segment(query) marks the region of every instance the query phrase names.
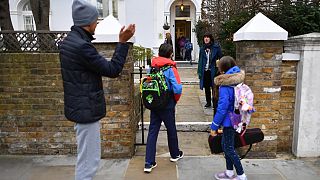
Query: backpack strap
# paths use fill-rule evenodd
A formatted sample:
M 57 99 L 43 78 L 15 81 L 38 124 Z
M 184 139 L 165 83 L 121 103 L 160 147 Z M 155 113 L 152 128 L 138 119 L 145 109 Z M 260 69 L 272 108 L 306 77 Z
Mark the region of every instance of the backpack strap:
M 173 66 L 170 65 L 166 65 L 160 68 L 161 71 L 165 71 Z

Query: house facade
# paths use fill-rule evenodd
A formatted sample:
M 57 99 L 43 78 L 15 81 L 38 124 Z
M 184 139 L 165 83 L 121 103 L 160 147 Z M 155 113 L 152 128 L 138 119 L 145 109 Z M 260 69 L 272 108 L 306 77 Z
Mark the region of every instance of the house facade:
M 160 44 L 164 42 L 166 32 L 171 34 L 174 46 L 176 46 L 178 38 L 183 37 L 190 39 L 194 46 L 194 50 L 192 55 L 194 60 L 196 58 L 199 50 L 194 29 L 196 21 L 200 18 L 201 12 L 201 0 L 87 0 L 98 8 L 100 19 L 107 17 L 112 11 L 112 15 L 118 19 L 121 25 L 126 25 L 134 22 L 136 25 L 135 44 L 154 49 L 155 55 Z M 72 0 L 50 0 L 50 20 L 49 25 L 51 31 L 68 31 L 72 25 L 72 13 L 71 8 L 72 4 Z M 15 30 L 35 30 L 35 26 L 30 6 L 30 0 L 10 0 L 9 3 L 12 23 Z M 169 29 L 165 30 L 163 26 L 166 24 Z

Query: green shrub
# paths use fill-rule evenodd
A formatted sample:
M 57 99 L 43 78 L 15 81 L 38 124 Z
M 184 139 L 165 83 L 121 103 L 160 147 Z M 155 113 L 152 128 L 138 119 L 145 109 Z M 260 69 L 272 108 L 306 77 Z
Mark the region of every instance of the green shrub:
M 198 20 L 195 24 L 195 31 L 197 38 L 198 45 L 201 47 L 203 44 L 203 37 L 206 32 L 210 32 L 211 28 L 210 24 L 206 21 L 202 20 Z
M 299 1 L 301 2 L 297 2 L 294 4 L 284 4 L 279 7 L 275 12 L 270 13 L 269 17 L 276 23 L 283 28 L 288 31 L 289 36 L 293 36 L 305 34 L 313 32 L 320 32 L 320 9 L 319 5 L 303 2 Z

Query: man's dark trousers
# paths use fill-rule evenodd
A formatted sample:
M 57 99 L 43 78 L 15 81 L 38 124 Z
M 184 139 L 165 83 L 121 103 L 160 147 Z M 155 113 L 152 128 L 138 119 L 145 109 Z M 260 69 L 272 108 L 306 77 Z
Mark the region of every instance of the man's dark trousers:
M 169 109 L 165 109 L 158 111 L 151 111 L 150 118 L 150 123 L 148 137 L 147 139 L 146 156 L 145 162 L 150 163 L 155 163 L 156 148 L 157 140 L 162 121 L 163 121 L 167 129 L 167 135 L 168 143 L 170 154 L 172 158 L 176 158 L 179 154 L 178 142 L 177 133 L 175 122 L 175 108 L 171 108 Z

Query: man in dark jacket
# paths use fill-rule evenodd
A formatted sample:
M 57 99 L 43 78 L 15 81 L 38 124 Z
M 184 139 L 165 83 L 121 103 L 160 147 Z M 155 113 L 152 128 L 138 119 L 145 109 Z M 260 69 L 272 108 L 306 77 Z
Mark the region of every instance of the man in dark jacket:
M 97 24 L 98 14 L 96 7 L 83 0 L 74 0 L 72 7 L 72 16 L 74 24 L 71 28 L 71 31 L 63 41 L 60 46 L 60 56 L 61 68 L 64 90 L 64 95 L 65 115 L 67 119 L 76 123 L 75 125 L 77 144 L 77 161 L 75 175 L 75 180 L 91 180 L 95 174 L 98 168 L 101 156 L 100 131 L 100 127 L 99 120 L 106 115 L 106 107 L 102 82 L 102 76 L 110 77 L 114 78 L 118 76 L 124 66 L 129 47 L 126 43 L 133 35 L 135 31 L 135 25 L 131 24 L 125 29 L 123 26 L 119 34 L 119 42 L 117 45 L 111 61 L 108 61 L 98 53 L 96 49 L 91 42 L 94 39 L 93 36 Z

